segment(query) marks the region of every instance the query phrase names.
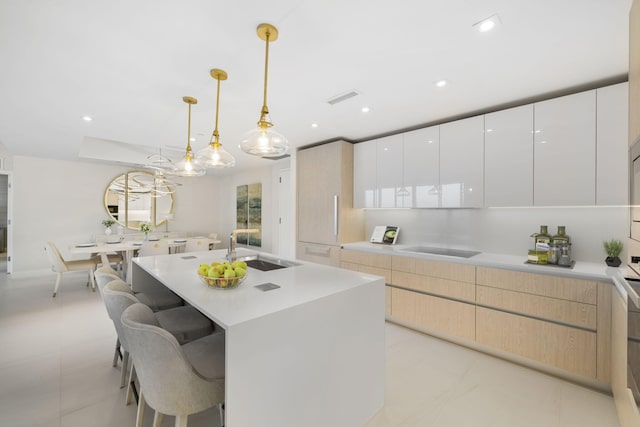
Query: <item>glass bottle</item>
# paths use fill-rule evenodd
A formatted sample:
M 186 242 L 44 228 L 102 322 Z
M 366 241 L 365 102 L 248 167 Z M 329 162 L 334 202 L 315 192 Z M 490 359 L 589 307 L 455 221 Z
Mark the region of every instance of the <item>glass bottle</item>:
M 551 235 L 548 234 L 548 227 L 545 225 L 540 225 L 540 233 L 535 234 L 535 248 L 539 250 L 549 250 L 549 245 L 551 241 Z
M 570 238 L 571 237 L 566 234 L 566 227 L 564 226 L 558 226 L 557 229 L 557 234 L 553 236 L 552 237 L 551 242 L 561 244 L 565 243 L 569 243 L 571 242 Z

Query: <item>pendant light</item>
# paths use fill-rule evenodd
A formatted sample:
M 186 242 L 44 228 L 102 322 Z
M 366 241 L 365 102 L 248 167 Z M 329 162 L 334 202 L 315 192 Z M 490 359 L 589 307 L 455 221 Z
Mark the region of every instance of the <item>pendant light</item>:
M 215 126 L 210 144 L 206 147 L 198 151 L 198 156 L 203 165 L 208 168 L 222 168 L 233 167 L 235 164 L 235 158 L 223 148 L 221 143 L 219 142 L 218 121 L 219 109 L 220 87 L 220 82 L 223 80 L 227 80 L 228 76 L 226 72 L 220 69 L 212 69 L 210 72 L 211 77 L 217 80 L 216 116 L 215 121 Z
M 269 43 L 276 40 L 278 36 L 278 30 L 273 26 L 269 24 L 260 24 L 257 29 L 257 33 L 259 38 L 266 41 L 266 46 L 263 99 L 263 103 L 257 128 L 246 134 L 240 146 L 243 151 L 250 154 L 262 157 L 275 157 L 280 156 L 286 153 L 289 147 L 287 139 L 282 135 L 273 129 L 273 124 L 268 117 L 269 113 L 267 105 L 267 87 L 268 73 Z
M 174 175 L 185 177 L 200 176 L 204 175 L 206 173 L 206 169 L 200 164 L 194 156 L 190 143 L 190 134 L 191 112 L 191 106 L 197 103 L 197 99 L 186 96 L 183 97 L 183 101 L 188 104 L 188 124 L 187 147 L 183 159 L 177 162 L 173 170 Z

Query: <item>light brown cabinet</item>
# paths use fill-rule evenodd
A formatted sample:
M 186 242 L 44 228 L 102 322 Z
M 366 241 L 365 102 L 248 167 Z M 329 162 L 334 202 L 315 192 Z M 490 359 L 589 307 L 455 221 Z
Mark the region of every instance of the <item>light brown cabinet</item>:
M 342 249 L 340 259 L 340 267 L 351 270 L 384 277 L 386 284 L 391 283 L 391 256 L 386 254 L 379 254 L 367 252 L 346 249 Z M 386 286 L 386 301 L 385 314 L 388 316 L 391 312 L 391 302 L 392 294 L 390 286 Z
M 391 260 L 392 265 L 391 276 L 392 291 L 391 302 L 391 314 L 392 318 L 420 326 L 436 332 L 440 332 L 471 340 L 475 340 L 475 266 L 427 260 L 408 257 L 393 256 Z
M 605 382 L 610 382 L 609 358 L 604 356 L 610 344 L 610 299 L 611 285 L 587 280 L 482 267 L 477 267 L 477 311 L 476 338 L 478 343 L 496 348 L 580 375 Z
M 353 209 L 353 145 L 342 140 L 297 151 L 296 161 L 297 177 L 297 257 L 301 259 L 339 266 L 339 259 L 334 258 L 330 247 L 338 247 L 344 243 L 364 240 L 364 215 L 362 210 Z M 322 245 L 329 246 L 323 253 Z

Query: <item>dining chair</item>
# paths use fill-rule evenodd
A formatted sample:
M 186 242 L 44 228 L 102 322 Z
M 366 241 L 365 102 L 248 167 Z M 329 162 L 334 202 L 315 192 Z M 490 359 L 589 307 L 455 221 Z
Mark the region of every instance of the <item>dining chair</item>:
M 225 336 L 222 332 L 209 335 L 181 346 L 173 335 L 163 328 L 152 311 L 142 304 L 133 304 L 124 310 L 121 317 L 122 328 L 134 363 L 140 387 L 136 426 L 141 427 L 144 419 L 145 402 L 155 411 L 153 425 L 160 426 L 165 415 L 175 416 L 175 427 L 187 427 L 188 416 L 218 405 L 221 427 L 224 423 L 223 409 L 225 385 Z
M 177 341 L 183 344 L 208 335 L 214 331 L 211 321 L 191 306 L 182 306 L 161 311 L 154 312 L 149 308 L 156 318 L 159 325 L 171 333 Z M 120 388 L 125 386 L 126 374 L 129 368 L 129 347 L 126 339 L 122 332 L 122 327 L 120 319 L 123 311 L 129 306 L 137 303 L 141 303 L 131 291 L 128 284 L 120 279 L 116 279 L 106 284 L 102 290 L 103 300 L 109 316 L 114 324 L 119 342 L 123 350 L 121 379 Z M 130 399 L 130 393 L 128 389 L 127 394 L 127 403 Z
M 50 261 L 52 270 L 57 273 L 53 294 L 54 299 L 57 294 L 61 280 L 63 274 L 72 271 L 88 271 L 88 279 L 87 286 L 91 285 L 94 292 L 95 290 L 95 285 L 93 273 L 97 265 L 95 258 L 79 260 L 64 260 L 58 249 L 54 243 L 49 240 L 45 245 L 45 251 Z
M 138 256 L 142 257 L 144 256 L 161 255 L 165 255 L 169 253 L 169 247 L 167 239 L 161 239 L 156 241 L 145 241 L 142 245 L 138 251 Z
M 195 238 L 190 238 L 186 239 L 184 251 L 185 253 L 190 252 L 209 251 L 209 239 L 202 237 L 197 237 Z

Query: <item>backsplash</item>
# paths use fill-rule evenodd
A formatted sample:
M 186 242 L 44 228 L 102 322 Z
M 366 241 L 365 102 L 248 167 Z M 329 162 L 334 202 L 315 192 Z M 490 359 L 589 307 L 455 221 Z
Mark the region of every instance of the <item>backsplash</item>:
M 586 207 L 542 207 L 510 208 L 466 209 L 379 209 L 365 210 L 367 239 L 376 225 L 392 225 L 401 227 L 397 244 L 411 244 L 422 243 L 455 248 L 479 250 L 483 252 L 517 255 L 521 255 L 525 259 L 533 241 L 529 236 L 540 229 L 540 225 L 548 225 L 550 234 L 555 234 L 559 225 L 565 225 L 572 242 L 572 255 L 576 261 L 603 262 L 606 256 L 601 242 L 614 238 L 626 241 L 629 225 L 628 206 L 613 206 L 599 207 L 590 206 Z M 627 246 L 620 259 L 627 259 Z

